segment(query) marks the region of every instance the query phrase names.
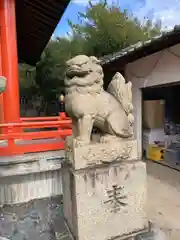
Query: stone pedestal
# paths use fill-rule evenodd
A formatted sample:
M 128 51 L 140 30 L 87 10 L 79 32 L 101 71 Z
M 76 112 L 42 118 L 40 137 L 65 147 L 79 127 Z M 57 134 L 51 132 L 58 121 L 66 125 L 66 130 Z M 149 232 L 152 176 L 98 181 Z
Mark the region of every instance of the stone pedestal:
M 130 142 L 114 143 L 106 143 L 77 147 L 67 144 L 66 152 L 69 161 L 66 162 L 63 167 L 63 173 L 64 217 L 71 232 L 75 239 L 82 240 L 104 240 L 116 238 L 125 239 L 130 235 L 136 232 L 146 229 L 148 225 L 146 214 L 146 169 L 145 164 L 137 159 L 137 145 L 135 140 Z M 127 155 L 127 145 L 129 150 Z

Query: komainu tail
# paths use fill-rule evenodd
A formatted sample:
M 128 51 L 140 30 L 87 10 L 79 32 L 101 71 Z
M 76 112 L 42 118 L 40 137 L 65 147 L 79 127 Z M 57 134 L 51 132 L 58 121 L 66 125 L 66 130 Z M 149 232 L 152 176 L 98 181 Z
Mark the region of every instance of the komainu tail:
M 124 77 L 118 72 L 117 72 L 112 79 L 112 80 L 109 85 L 107 91 L 116 98 L 116 99 L 123 107 L 128 117 L 130 123 L 132 124 L 134 120 L 134 118 L 132 114 L 133 109 L 132 98 L 132 83 L 130 82 L 126 83 Z

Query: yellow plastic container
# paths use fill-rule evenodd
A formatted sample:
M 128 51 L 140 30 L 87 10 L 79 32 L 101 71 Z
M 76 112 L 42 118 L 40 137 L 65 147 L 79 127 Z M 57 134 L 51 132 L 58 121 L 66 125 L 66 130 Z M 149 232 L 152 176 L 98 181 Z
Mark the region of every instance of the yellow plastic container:
M 147 149 L 147 152 L 146 153 L 147 159 L 156 161 L 160 161 L 164 160 L 164 157 L 165 147 L 161 147 L 156 145 L 152 145 L 150 144 Z

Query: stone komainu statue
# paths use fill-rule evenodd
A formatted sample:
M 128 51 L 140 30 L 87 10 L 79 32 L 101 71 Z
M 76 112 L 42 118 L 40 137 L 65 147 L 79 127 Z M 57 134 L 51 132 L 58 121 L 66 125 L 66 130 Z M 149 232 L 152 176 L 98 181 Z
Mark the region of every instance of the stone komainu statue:
M 125 83 L 125 80 L 119 72 L 115 74 L 106 91 L 103 88 L 103 76 L 104 78 L 103 70 L 98 59 L 92 56 L 90 57 L 83 55 L 79 55 L 67 61 L 67 68 L 65 80 L 65 107 L 67 112 L 72 119 L 73 127 L 73 134 L 79 143 L 85 144 L 89 144 L 93 127 L 100 129 L 104 136 L 115 136 L 119 138 L 131 138 L 133 135 L 133 126 L 134 118 L 132 114 L 133 107 L 132 100 L 131 82 Z

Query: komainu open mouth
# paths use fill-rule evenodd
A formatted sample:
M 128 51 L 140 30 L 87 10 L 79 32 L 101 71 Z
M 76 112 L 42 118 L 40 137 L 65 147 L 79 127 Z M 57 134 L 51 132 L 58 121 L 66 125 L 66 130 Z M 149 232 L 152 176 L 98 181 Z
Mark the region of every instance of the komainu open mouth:
M 76 65 L 74 65 L 72 66 L 67 68 L 66 75 L 68 78 L 71 78 L 75 76 L 82 77 L 88 74 L 90 72 L 87 70 L 83 69 L 80 67 Z

